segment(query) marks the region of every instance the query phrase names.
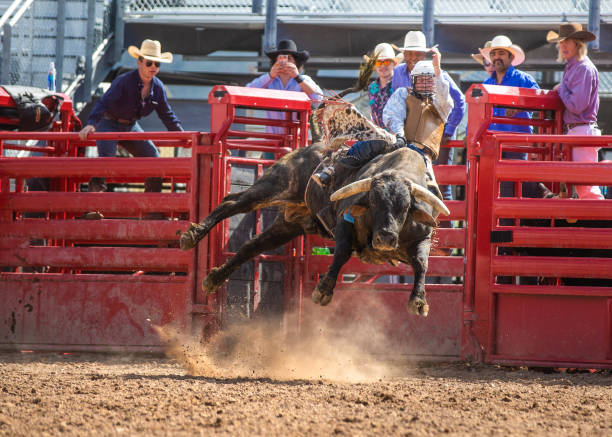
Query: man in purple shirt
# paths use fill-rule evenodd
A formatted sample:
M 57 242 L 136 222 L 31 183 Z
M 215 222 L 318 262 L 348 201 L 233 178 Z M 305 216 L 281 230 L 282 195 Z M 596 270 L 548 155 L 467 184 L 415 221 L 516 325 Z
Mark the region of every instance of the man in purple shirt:
M 107 91 L 94 107 L 85 126 L 79 133 L 81 140 L 86 140 L 89 134 L 95 132 L 144 132 L 136 120 L 148 115 L 154 110 L 169 131 L 183 131 L 182 125 L 171 109 L 167 99 L 163 84 L 156 76 L 159 71 L 160 63 L 172 63 L 172 52 L 161 53 L 161 45 L 159 41 L 144 39 L 139 50 L 135 45 L 128 48 L 130 55 L 138 59 L 137 70 L 123 74 L 115 79 Z M 121 141 L 121 145 L 135 157 L 159 157 L 159 153 L 153 142 L 149 141 Z M 115 157 L 118 145 L 118 140 L 101 140 L 97 142 L 98 157 Z M 162 192 L 162 178 L 146 178 L 145 183 L 145 192 Z M 105 178 L 94 177 L 89 180 L 88 191 L 93 192 L 106 191 Z
M 300 73 L 309 57 L 309 52 L 305 50 L 299 52 L 296 45 L 293 40 L 280 40 L 276 49 L 265 53 L 270 58 L 272 65 L 270 72 L 262 75 L 247 84 L 246 87 L 261 88 L 277 90 L 304 92 L 314 101 L 318 100 L 322 94 L 320 87 L 307 75 Z M 281 120 L 285 120 L 285 113 L 278 111 L 267 111 L 267 117 L 271 119 Z M 270 126 L 266 126 L 266 133 L 284 134 L 283 127 Z
M 413 88 L 413 86 L 410 74 L 417 62 L 425 60 L 427 53 L 431 52 L 431 48 L 427 48 L 425 35 L 420 31 L 410 31 L 405 35 L 404 46 L 396 49 L 403 51 L 404 57 L 404 62 L 395 68 L 393 74 L 392 85 L 393 91 L 403 87 Z M 448 83 L 450 95 L 454 104 L 453 108 L 446 121 L 440 145 L 445 146 L 454 135 L 457 127 L 464 115 L 466 108 L 465 97 L 454 81 L 446 71 L 442 70 L 442 78 Z M 441 147 L 439 157 L 433 164 L 451 165 L 453 158 L 453 148 Z M 439 186 L 446 200 L 452 198 L 450 186 Z
M 562 23 L 558 32 L 549 31 L 547 37 L 548 43 L 558 43 L 559 53 L 558 61 L 566 63 L 562 81 L 554 87 L 565 106 L 563 118 L 565 131 L 569 135 L 589 135 L 600 136 L 601 132 L 597 125 L 597 114 L 599 106 L 598 85 L 599 81 L 597 69 L 587 55 L 587 42 L 595 40 L 595 34 L 582 30 L 582 26 L 577 23 Z M 598 162 L 598 147 L 573 147 L 572 152 L 572 160 L 582 162 Z M 598 186 L 587 186 L 581 185 L 575 187 L 580 199 L 604 199 Z

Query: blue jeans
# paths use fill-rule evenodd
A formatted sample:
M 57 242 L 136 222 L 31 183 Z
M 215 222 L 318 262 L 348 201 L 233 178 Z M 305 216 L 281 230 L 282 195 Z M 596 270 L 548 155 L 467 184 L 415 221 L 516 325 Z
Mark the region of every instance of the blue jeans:
M 151 140 L 145 141 L 121 141 L 121 146 L 127 150 L 131 154 L 135 157 L 159 157 L 158 150 Z M 101 119 L 96 126 L 96 132 L 144 132 L 137 122 L 131 125 L 122 124 L 113 120 Z M 97 142 L 98 157 L 115 157 L 117 152 L 118 140 L 101 140 Z
M 129 141 L 122 140 L 120 143 L 122 147 L 135 157 L 160 157 L 157 147 L 149 140 Z M 130 125 L 122 124 L 114 120 L 103 119 L 96 124 L 96 132 L 144 132 L 140 125 L 136 122 Z M 119 141 L 115 140 L 98 140 L 97 145 L 98 153 L 99 157 L 115 157 Z M 151 177 L 145 179 L 144 187 L 146 192 L 161 192 L 163 182 L 162 178 Z M 105 179 L 103 178 L 95 177 L 90 180 L 89 191 L 99 191 L 104 187 Z

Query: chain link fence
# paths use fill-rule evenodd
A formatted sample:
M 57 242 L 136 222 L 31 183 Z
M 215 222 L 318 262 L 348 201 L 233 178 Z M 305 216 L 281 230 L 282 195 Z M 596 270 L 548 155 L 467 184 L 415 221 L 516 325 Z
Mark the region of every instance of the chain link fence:
M 590 0 L 436 0 L 436 16 L 485 15 L 530 15 L 534 14 L 557 15 L 565 14 L 570 15 L 588 14 Z M 278 0 L 278 15 L 331 15 L 336 14 L 386 16 L 423 14 L 424 0 L 393 0 L 389 1 L 381 0 L 375 2 L 362 0 Z M 204 14 L 251 14 L 252 1 L 244 0 L 215 1 L 211 0 L 130 0 L 126 12 L 131 14 L 144 13 L 167 14 L 167 13 L 196 12 Z M 601 14 L 612 14 L 612 0 L 601 0 Z M 262 7 L 265 14 L 265 0 Z
M 15 2 L 17 7 L 9 8 L 2 18 L 0 29 L 2 33 L 2 61 L 0 65 L 0 80 L 2 84 L 32 86 L 46 88 L 50 63 L 56 61 L 56 46 L 58 23 L 58 0 L 26 0 Z M 92 55 L 86 46 L 87 22 L 87 0 L 67 0 L 65 9 L 64 40 L 63 77 L 57 79 L 58 88 L 64 88 L 78 76 L 83 74 L 84 57 Z M 114 32 L 115 9 L 112 0 L 95 0 L 95 19 L 93 43 L 93 52 Z

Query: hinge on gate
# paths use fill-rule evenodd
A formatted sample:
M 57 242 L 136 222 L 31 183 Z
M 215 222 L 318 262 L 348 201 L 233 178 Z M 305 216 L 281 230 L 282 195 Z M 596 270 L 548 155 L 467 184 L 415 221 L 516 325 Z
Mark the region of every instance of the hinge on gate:
M 505 230 L 507 231 L 491 231 L 490 234 L 490 243 L 512 243 L 513 241 L 513 231 L 509 230 Z

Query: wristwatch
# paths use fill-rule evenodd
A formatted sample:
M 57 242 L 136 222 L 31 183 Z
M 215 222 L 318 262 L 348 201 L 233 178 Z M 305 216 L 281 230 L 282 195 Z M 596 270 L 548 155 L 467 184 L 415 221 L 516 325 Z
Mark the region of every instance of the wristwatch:
M 304 81 L 305 79 L 304 75 L 298 74 L 294 79 L 298 84 Z

